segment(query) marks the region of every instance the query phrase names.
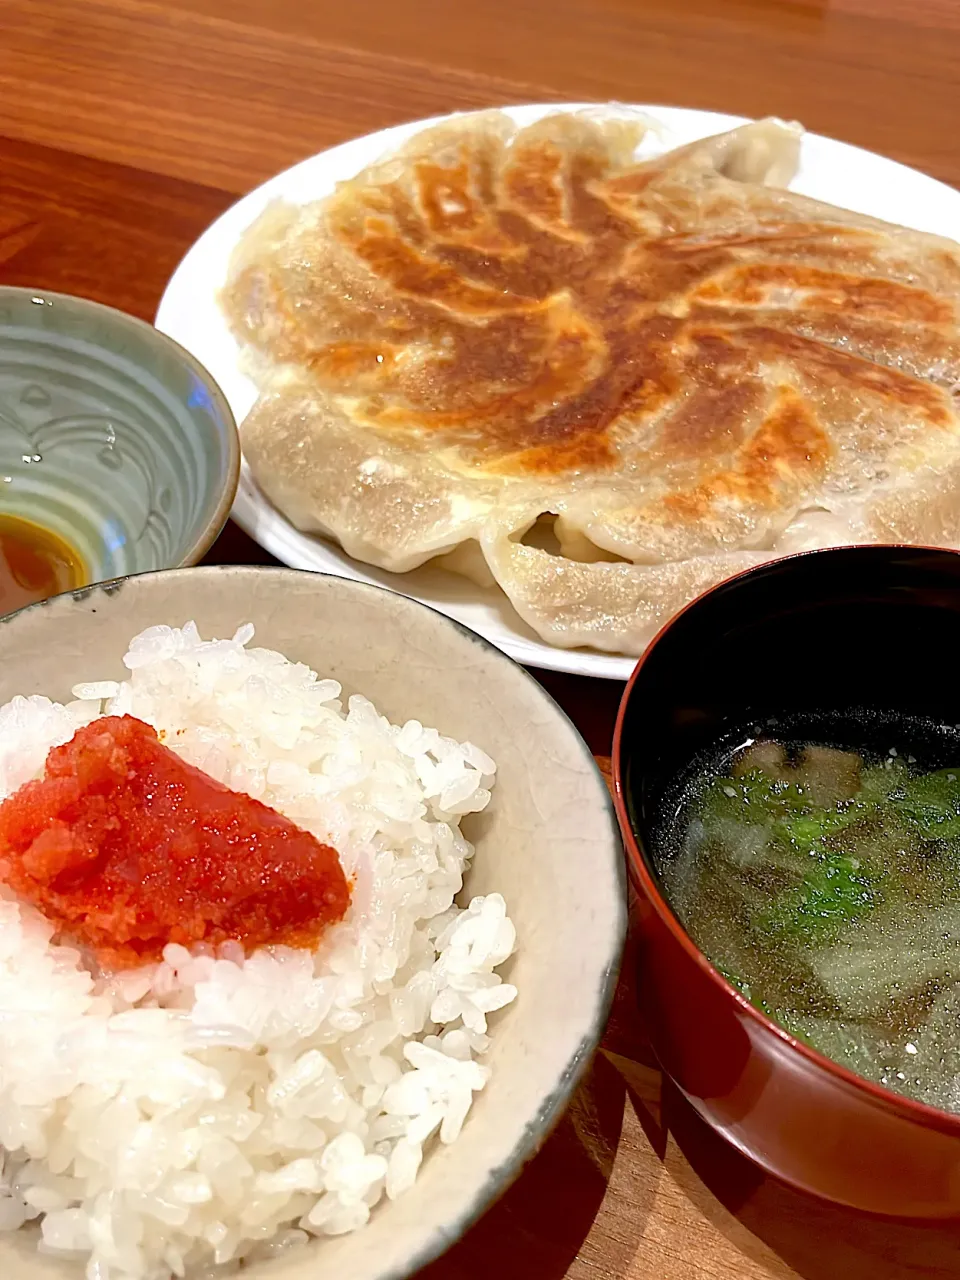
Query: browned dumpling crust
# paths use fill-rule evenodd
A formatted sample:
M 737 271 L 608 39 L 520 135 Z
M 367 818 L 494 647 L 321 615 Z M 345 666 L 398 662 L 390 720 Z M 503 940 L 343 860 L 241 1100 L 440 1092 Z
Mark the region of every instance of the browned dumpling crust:
M 800 127 L 764 120 L 642 163 L 633 158 L 645 127 L 638 117 L 559 112 L 523 129 L 493 112 L 464 116 L 425 132 L 315 205 L 272 205 L 246 234 L 235 254 L 222 302 L 262 393 L 241 429 L 245 454 L 261 489 L 299 529 L 335 538 L 355 558 L 401 573 L 456 550 L 449 565 L 496 581 L 528 624 L 549 643 L 636 654 L 677 607 L 731 573 L 794 550 L 877 540 L 960 546 L 960 246 L 828 206 L 784 190 L 799 161 Z M 549 549 L 524 536 L 549 517 L 556 543 Z

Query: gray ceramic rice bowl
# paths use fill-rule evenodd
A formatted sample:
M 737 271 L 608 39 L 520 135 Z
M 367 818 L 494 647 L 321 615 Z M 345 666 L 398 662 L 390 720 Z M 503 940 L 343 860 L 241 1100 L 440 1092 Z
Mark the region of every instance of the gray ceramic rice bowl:
M 256 624 L 256 645 L 276 649 L 343 683 L 344 693 L 361 692 L 395 723 L 414 718 L 482 748 L 498 763 L 497 781 L 488 810 L 464 820 L 464 832 L 478 846 L 462 897 L 500 891 L 518 931 L 517 951 L 504 969 L 519 998 L 495 1018 L 492 1047 L 484 1060 L 493 1071 L 455 1144 L 431 1148 L 414 1187 L 396 1200 L 379 1204 L 368 1225 L 349 1235 L 318 1239 L 279 1260 L 243 1268 L 248 1280 L 401 1280 L 440 1254 L 501 1194 L 539 1148 L 565 1106 L 599 1042 L 611 1003 L 626 926 L 626 899 L 620 840 L 605 784 L 586 745 L 561 710 L 521 667 L 460 625 L 405 597 L 351 581 L 282 569 L 227 567 L 158 572 L 61 596 L 0 620 L 0 705 L 19 692 L 69 700 L 71 686 L 82 679 L 123 678 L 121 659 L 132 636 L 151 625 L 196 622 L 203 636 L 229 636 L 244 621 Z M 0 1237 L 0 1275 L 25 1280 L 79 1280 L 83 1268 L 36 1254 L 36 1234 L 26 1229 Z

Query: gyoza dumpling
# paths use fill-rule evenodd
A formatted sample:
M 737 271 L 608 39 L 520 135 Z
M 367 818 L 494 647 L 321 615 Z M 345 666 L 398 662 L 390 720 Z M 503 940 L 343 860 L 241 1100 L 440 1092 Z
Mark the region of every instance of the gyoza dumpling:
M 262 397 L 240 430 L 246 457 L 262 490 L 298 528 L 335 538 L 354 557 L 401 573 L 468 543 L 477 552 L 522 617 L 549 643 L 637 653 L 667 617 L 695 594 L 738 570 L 800 548 L 886 540 L 960 545 L 960 421 L 955 390 L 960 381 L 960 249 L 956 244 L 820 204 L 782 189 L 796 167 L 801 131 L 772 120 L 759 122 L 644 163 L 632 159 L 643 124 L 593 113 L 559 113 L 521 130 L 500 113 L 480 113 L 431 129 L 313 206 L 269 208 L 238 248 L 222 301 L 236 333 L 253 354 Z M 546 515 L 553 519 L 559 554 L 524 543 L 526 532 Z

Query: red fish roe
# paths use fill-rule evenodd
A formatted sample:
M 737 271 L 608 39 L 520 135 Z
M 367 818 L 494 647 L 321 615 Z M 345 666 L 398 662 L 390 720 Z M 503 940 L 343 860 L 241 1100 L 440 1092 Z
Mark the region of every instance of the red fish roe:
M 93 950 L 104 968 L 128 967 L 157 960 L 168 942 L 215 944 L 236 939 L 247 951 L 266 944 L 312 946 L 326 927 L 344 916 L 351 894 L 336 852 L 263 803 L 229 789 L 187 763 L 160 742 L 154 728 L 130 716 L 102 718 L 80 729 L 70 742 L 49 752 L 43 779 L 28 783 L 0 805 L 0 877 L 55 924 L 65 939 Z

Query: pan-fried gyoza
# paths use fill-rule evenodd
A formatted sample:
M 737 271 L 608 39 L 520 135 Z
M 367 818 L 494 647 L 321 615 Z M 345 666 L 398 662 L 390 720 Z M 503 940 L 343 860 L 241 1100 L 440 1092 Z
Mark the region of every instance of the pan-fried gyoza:
M 646 125 L 619 114 L 557 113 L 523 129 L 492 111 L 463 117 L 423 132 L 323 200 L 301 207 L 272 204 L 246 234 L 236 252 L 221 300 L 259 386 L 260 398 L 241 429 L 245 455 L 262 490 L 299 529 L 334 538 L 355 558 L 402 574 L 431 559 L 502 588 L 519 614 L 549 643 L 637 654 L 662 623 L 693 596 L 732 573 L 790 551 L 873 540 L 960 545 L 960 246 L 829 206 L 785 190 L 797 167 L 802 130 L 768 119 L 640 163 L 633 157 Z M 552 546 L 530 532 L 551 524 Z

